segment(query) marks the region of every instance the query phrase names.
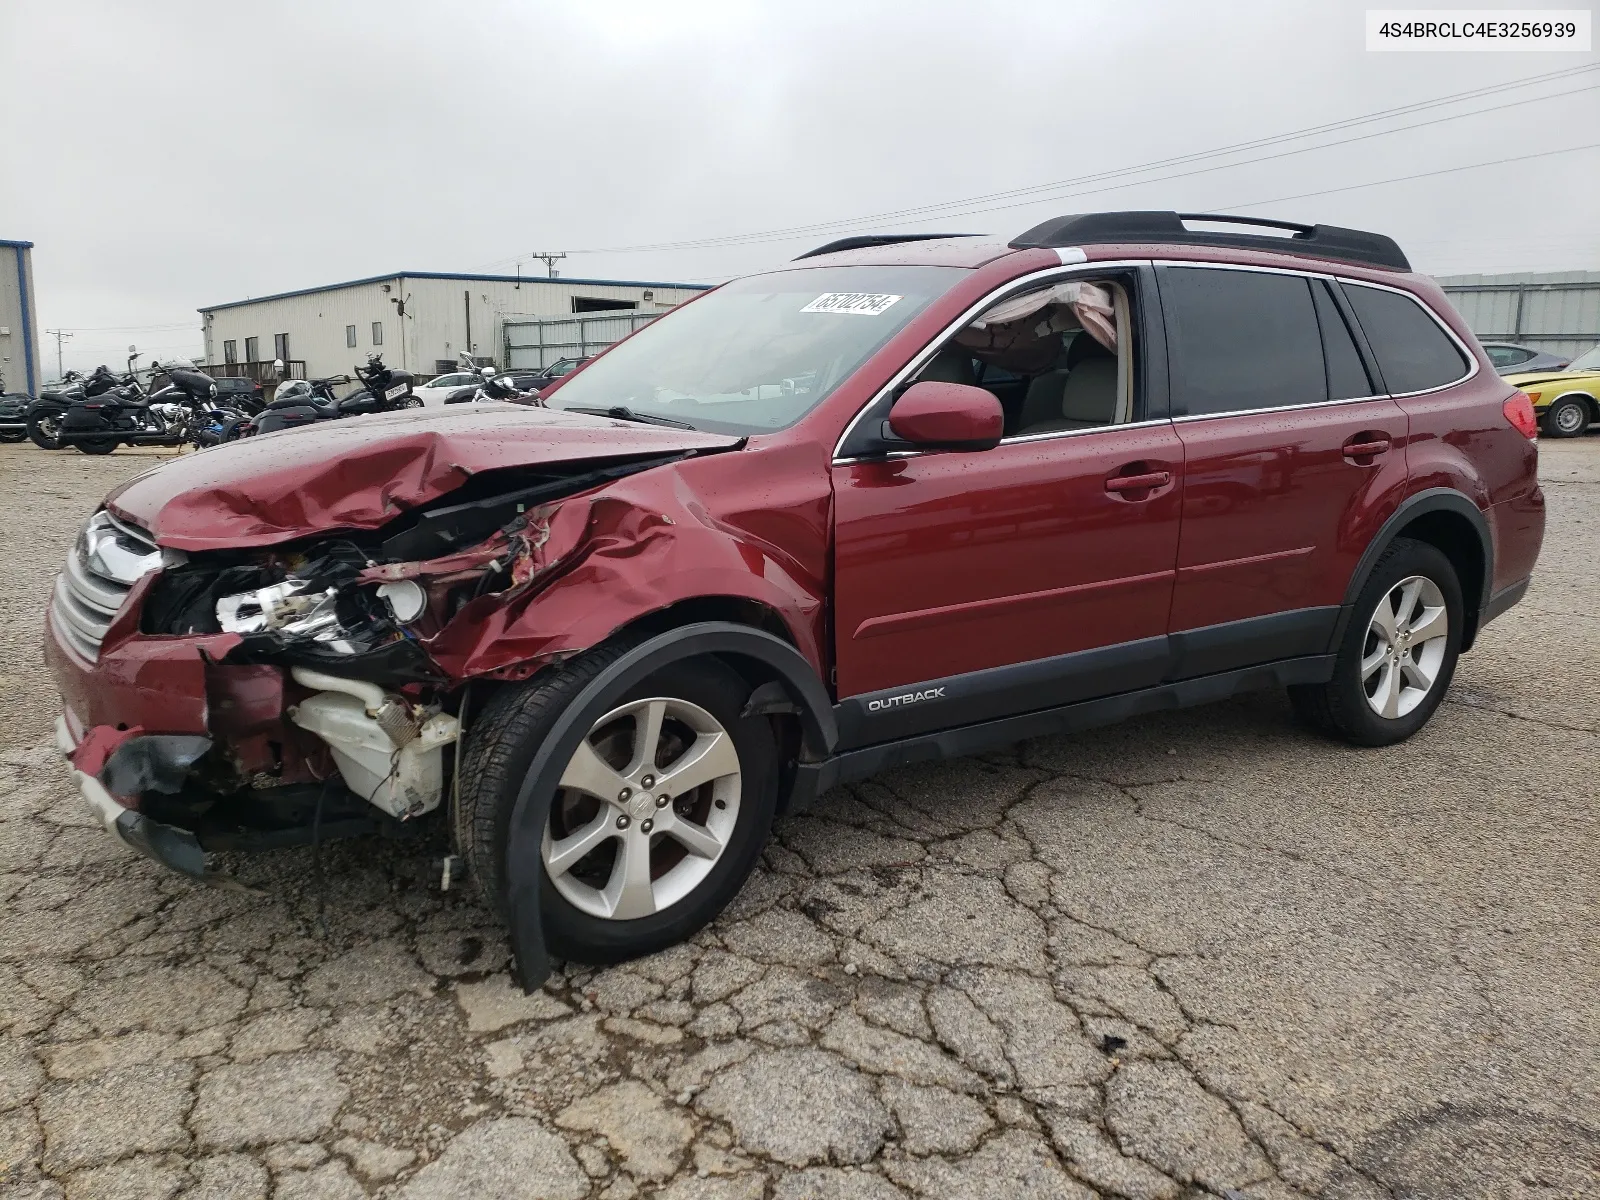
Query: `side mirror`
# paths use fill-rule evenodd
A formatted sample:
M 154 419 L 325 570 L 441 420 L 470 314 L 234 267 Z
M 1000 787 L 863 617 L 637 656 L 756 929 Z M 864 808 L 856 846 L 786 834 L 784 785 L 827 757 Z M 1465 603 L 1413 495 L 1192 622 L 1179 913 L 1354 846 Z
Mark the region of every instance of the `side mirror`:
M 1003 434 L 1004 414 L 999 401 L 991 392 L 979 387 L 947 382 L 926 381 L 914 384 L 895 401 L 886 424 L 891 435 L 920 448 L 975 451 L 991 449 L 999 443 Z

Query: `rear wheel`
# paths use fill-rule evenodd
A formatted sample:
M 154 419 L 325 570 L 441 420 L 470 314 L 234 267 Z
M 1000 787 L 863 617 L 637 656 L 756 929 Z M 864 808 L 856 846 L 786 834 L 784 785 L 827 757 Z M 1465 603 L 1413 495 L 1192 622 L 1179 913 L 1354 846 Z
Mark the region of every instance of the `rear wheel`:
M 1580 398 L 1568 396 L 1556 399 L 1546 411 L 1542 424 L 1546 435 L 1557 438 L 1568 438 L 1581 436 L 1586 432 L 1591 422 L 1591 414 L 1588 404 Z
M 741 715 L 750 690 L 735 672 L 713 659 L 695 659 L 669 665 L 613 701 L 562 769 L 541 845 L 541 906 L 545 938 L 553 955 L 584 962 L 610 963 L 655 952 L 689 937 L 720 912 L 740 888 L 765 844 L 776 811 L 779 749 L 767 717 Z M 470 726 L 463 760 L 458 835 L 486 898 L 505 911 L 510 820 L 528 765 L 562 710 L 617 653 L 608 649 L 575 661 L 548 679 L 499 692 Z
M 54 450 L 62 448 L 59 437 L 65 409 L 53 406 L 35 408 L 28 418 L 27 425 L 27 436 L 37 446 L 43 449 Z
M 1464 608 L 1458 576 L 1449 559 L 1433 545 L 1398 538 L 1379 559 L 1355 604 L 1353 615 L 1338 650 L 1332 679 L 1327 684 L 1290 687 L 1290 698 L 1300 716 L 1324 732 L 1358 745 L 1379 746 L 1399 742 L 1413 735 L 1431 718 L 1449 687 L 1457 661 L 1464 622 Z
M 16 443 L 26 440 L 28 435 L 25 429 L 23 430 L 10 430 L 0 431 L 0 443 Z
M 76 449 L 87 455 L 105 455 L 114 452 L 120 443 L 118 439 L 110 438 L 84 440 L 74 443 Z

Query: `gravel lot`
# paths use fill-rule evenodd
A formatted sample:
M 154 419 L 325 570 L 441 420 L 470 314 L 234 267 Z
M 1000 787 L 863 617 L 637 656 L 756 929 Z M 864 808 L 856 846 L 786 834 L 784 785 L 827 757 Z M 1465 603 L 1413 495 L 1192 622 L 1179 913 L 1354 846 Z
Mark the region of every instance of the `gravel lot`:
M 1276 693 L 896 774 L 828 796 L 816 814 L 788 821 L 734 908 L 690 946 L 616 970 L 571 971 L 531 998 L 508 985 L 505 942 L 492 917 L 461 893 L 440 894 L 421 859 L 389 844 L 345 843 L 328 851 L 327 934 L 319 932 L 309 853 L 287 852 L 234 864 L 259 894 L 193 887 L 117 846 L 89 821 L 46 742 L 55 701 L 37 646 L 50 579 L 83 517 L 107 488 L 160 456 L 123 449 L 108 459 L 0 446 L 0 492 L 8 501 L 0 591 L 0 1190 L 11 1197 L 473 1197 L 874 1200 L 902 1197 L 1567 1197 L 1600 1195 L 1600 839 L 1598 828 L 1600 440 L 1542 444 L 1551 523 L 1534 590 L 1464 659 L 1451 700 L 1418 738 L 1392 750 L 1354 751 L 1302 733 Z

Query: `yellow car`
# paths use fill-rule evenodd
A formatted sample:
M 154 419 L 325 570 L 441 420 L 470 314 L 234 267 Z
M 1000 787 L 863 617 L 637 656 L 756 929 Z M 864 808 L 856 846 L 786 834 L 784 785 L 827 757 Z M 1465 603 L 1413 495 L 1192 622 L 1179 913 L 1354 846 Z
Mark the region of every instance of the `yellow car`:
M 1600 421 L 1600 345 L 1577 358 L 1564 370 L 1504 375 L 1505 381 L 1528 394 L 1532 401 L 1543 432 L 1550 437 L 1577 437 L 1586 432 L 1592 422 Z

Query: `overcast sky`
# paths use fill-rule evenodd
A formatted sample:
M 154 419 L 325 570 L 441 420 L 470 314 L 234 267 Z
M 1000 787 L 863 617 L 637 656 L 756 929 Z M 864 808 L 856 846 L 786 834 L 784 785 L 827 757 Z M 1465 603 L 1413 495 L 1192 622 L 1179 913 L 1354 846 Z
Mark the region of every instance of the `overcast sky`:
M 603 3 L 364 0 L 237 4 L 160 0 L 0 0 L 0 238 L 32 239 L 41 328 L 70 327 L 67 366 L 119 359 L 129 341 L 161 355 L 199 351 L 198 306 L 404 269 L 512 271 L 515 257 L 540 249 L 574 252 L 560 267 L 567 276 L 711 281 L 773 265 L 846 230 L 893 228 L 1015 233 L 1053 214 L 1121 208 L 1239 211 L 1372 228 L 1395 235 L 1420 268 L 1433 272 L 1600 269 L 1600 150 L 1546 154 L 1600 141 L 1600 70 L 1333 134 L 1322 142 L 1563 92 L 1575 93 L 1320 150 L 1193 174 L 1197 169 L 1310 145 L 1305 141 L 1112 181 L 957 207 L 955 215 L 871 222 L 853 218 L 1072 179 L 1293 131 L 1548 72 L 1600 65 L 1596 54 L 1375 54 L 1364 50 L 1363 4 L 1048 2 L 607 0 Z M 836 222 L 838 227 L 775 240 L 652 251 L 625 248 Z M 1533 154 L 1520 162 L 1350 190 L 1348 186 Z

